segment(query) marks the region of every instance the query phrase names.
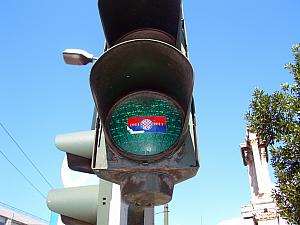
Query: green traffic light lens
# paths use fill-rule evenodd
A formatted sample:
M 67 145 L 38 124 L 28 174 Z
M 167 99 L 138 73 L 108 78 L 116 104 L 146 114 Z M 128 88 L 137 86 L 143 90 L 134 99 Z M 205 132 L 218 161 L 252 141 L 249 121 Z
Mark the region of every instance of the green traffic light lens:
M 182 130 L 183 119 L 182 116 L 182 112 L 178 106 L 169 98 L 154 92 L 138 92 L 127 97 L 121 100 L 114 108 L 108 124 L 111 137 L 118 148 L 127 153 L 139 156 L 152 156 L 164 152 L 172 147 L 177 142 Z

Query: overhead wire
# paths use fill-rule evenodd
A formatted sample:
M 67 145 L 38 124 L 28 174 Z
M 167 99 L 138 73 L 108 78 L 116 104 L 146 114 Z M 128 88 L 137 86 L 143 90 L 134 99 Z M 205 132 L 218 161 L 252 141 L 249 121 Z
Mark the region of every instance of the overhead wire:
M 5 132 L 7 134 L 17 147 L 22 153 L 24 156 L 30 163 L 34 168 L 40 175 L 43 179 L 48 185 L 50 188 L 54 188 L 53 187 L 49 181 L 47 179 L 37 167 L 27 155 L 22 148 L 13 137 L 2 123 L 0 121 L 0 125 Z
M 25 176 L 25 174 L 14 165 L 3 152 L 0 148 L 0 152 L 5 159 L 17 170 L 30 185 L 45 199 L 47 199 L 45 195 L 30 181 L 30 179 Z

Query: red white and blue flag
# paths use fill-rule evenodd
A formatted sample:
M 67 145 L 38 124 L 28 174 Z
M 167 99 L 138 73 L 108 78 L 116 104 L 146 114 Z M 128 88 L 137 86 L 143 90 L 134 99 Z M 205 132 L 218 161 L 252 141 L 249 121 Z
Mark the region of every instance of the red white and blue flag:
M 127 130 L 128 130 L 130 134 L 147 133 L 165 133 L 167 132 L 166 121 L 166 116 L 139 116 L 137 117 L 132 117 L 127 119 Z

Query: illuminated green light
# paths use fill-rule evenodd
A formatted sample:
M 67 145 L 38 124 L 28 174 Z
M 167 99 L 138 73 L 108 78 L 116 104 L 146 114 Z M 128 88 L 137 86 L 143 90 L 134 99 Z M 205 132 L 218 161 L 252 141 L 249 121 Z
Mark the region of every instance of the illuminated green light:
M 112 139 L 119 148 L 128 153 L 140 156 L 154 155 L 165 151 L 169 149 L 177 142 L 182 130 L 182 114 L 179 108 L 170 99 L 152 92 L 150 93 L 141 92 L 130 96 L 119 103 L 115 108 L 109 122 L 109 128 Z

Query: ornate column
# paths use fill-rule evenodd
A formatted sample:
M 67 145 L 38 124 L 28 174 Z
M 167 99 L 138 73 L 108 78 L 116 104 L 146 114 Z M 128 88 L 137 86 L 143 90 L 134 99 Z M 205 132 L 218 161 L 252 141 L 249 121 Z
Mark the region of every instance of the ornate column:
M 277 212 L 277 208 L 275 203 L 271 195 L 272 193 L 272 187 L 268 167 L 268 154 L 267 147 L 263 142 L 262 144 L 255 134 L 248 131 L 247 129 L 246 139 L 245 137 L 245 143 L 240 144 L 240 148 L 243 161 L 244 165 L 248 167 L 249 185 L 250 183 L 251 197 L 250 204 L 245 206 L 241 206 L 241 212 L 244 219 L 247 224 L 258 225 L 279 225 L 279 216 Z

